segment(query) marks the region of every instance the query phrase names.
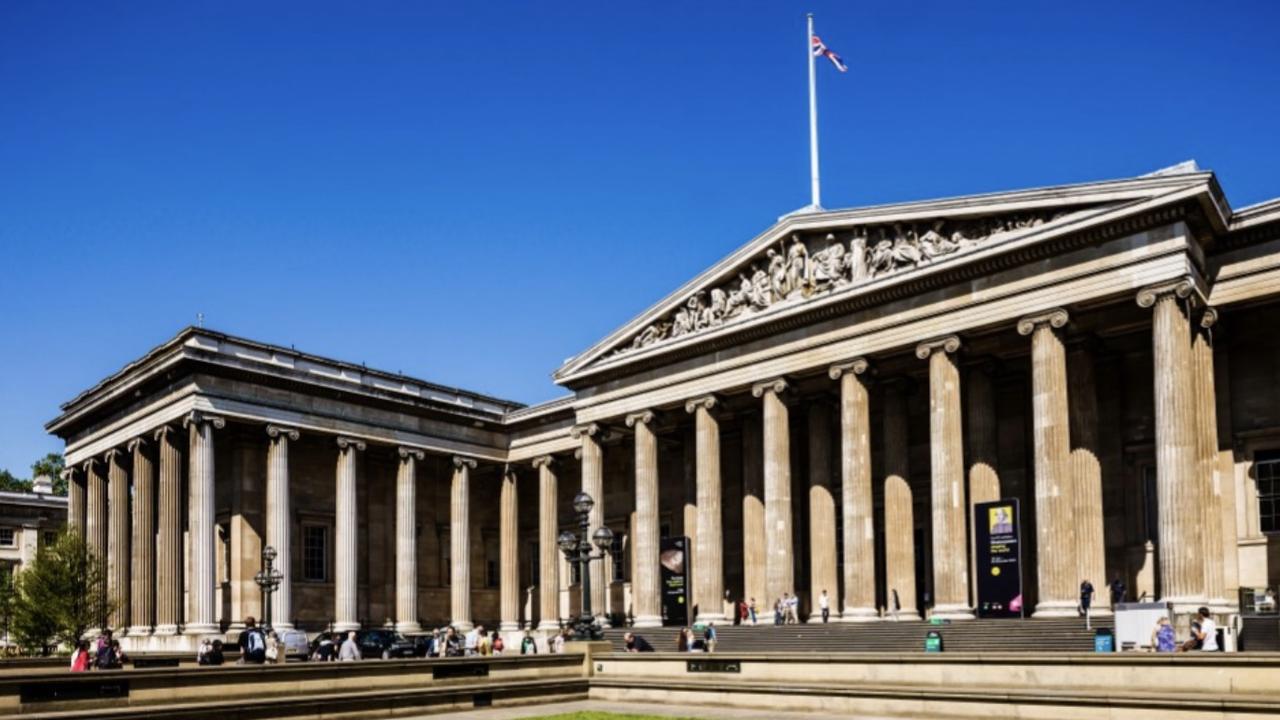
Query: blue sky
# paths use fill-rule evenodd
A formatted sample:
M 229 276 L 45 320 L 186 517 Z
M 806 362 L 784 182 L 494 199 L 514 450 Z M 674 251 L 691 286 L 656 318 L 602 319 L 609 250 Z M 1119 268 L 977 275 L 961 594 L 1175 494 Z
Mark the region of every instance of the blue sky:
M 1192 158 L 1217 171 L 1234 207 L 1280 195 L 1280 47 L 1277 3 L 815 2 L 634 3 L 10 2 L 0 5 L 0 466 L 25 474 L 31 460 L 61 445 L 41 430 L 63 402 L 204 315 L 211 328 L 528 402 L 560 395 L 548 376 L 556 367 L 770 224 L 777 216 L 807 203 L 805 10 L 816 12 L 818 32 L 851 66 L 844 76 L 819 66 L 825 206 L 839 207 L 1129 176 Z

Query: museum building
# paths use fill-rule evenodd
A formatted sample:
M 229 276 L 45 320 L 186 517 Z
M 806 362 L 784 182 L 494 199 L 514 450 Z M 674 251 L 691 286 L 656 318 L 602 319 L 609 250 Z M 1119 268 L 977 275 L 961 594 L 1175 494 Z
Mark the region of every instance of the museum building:
M 579 610 L 579 579 L 557 549 L 557 534 L 577 526 L 571 499 L 581 489 L 596 499 L 589 522 L 615 533 L 610 558 L 591 567 L 592 608 L 614 624 L 662 624 L 659 551 L 664 538 L 688 537 L 693 609 L 699 618 L 722 621 L 733 600 L 754 599 L 763 614 L 785 593 L 799 595 L 803 620 L 827 590 L 833 615 L 847 621 L 974 616 L 978 601 L 974 505 L 1005 499 L 1018 509 L 1023 614 L 1076 615 L 1080 581 L 1090 579 L 1105 613 L 1108 581 L 1119 577 L 1130 593 L 1228 614 L 1240 588 L 1276 585 L 1280 562 L 1280 428 L 1280 199 L 1233 211 L 1213 174 L 1188 163 L 1138 178 L 788 216 L 554 372 L 570 395 L 534 407 L 192 326 L 68 402 L 46 428 L 66 441 L 70 523 L 106 561 L 113 618 L 134 648 L 180 647 L 264 614 L 256 581 L 264 545 L 273 547 L 284 579 L 272 597 L 274 624 L 318 630 L 392 625 L 406 632 L 443 624 L 554 628 Z

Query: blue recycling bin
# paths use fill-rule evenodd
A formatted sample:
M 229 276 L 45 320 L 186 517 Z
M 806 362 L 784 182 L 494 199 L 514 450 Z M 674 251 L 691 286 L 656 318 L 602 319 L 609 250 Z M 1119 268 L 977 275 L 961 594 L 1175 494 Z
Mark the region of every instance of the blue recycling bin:
M 1105 628 L 1099 628 L 1095 630 L 1094 647 L 1096 653 L 1110 653 L 1115 652 L 1115 640 L 1113 630 Z

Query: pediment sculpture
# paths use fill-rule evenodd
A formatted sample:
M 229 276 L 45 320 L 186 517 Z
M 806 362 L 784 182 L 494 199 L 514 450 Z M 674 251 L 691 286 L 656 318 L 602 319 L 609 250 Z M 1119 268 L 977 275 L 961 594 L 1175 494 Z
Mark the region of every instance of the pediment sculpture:
M 695 291 L 675 310 L 644 328 L 611 354 L 619 355 L 742 320 L 783 304 L 789 304 L 855 286 L 887 275 L 912 270 L 969 249 L 998 236 L 1035 228 L 1058 219 L 1071 211 L 1057 210 L 963 220 L 938 219 L 922 222 L 904 222 L 854 227 L 849 231 L 809 237 L 791 236 L 739 267 L 737 276 L 715 287 Z

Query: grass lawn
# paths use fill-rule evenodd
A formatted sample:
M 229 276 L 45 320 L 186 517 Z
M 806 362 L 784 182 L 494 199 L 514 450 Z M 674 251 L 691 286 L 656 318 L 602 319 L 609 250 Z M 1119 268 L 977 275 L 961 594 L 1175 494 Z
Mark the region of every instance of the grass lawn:
M 544 716 L 538 716 L 528 720 L 699 720 L 692 717 L 684 717 L 631 714 L 621 714 L 608 712 L 586 711 Z

